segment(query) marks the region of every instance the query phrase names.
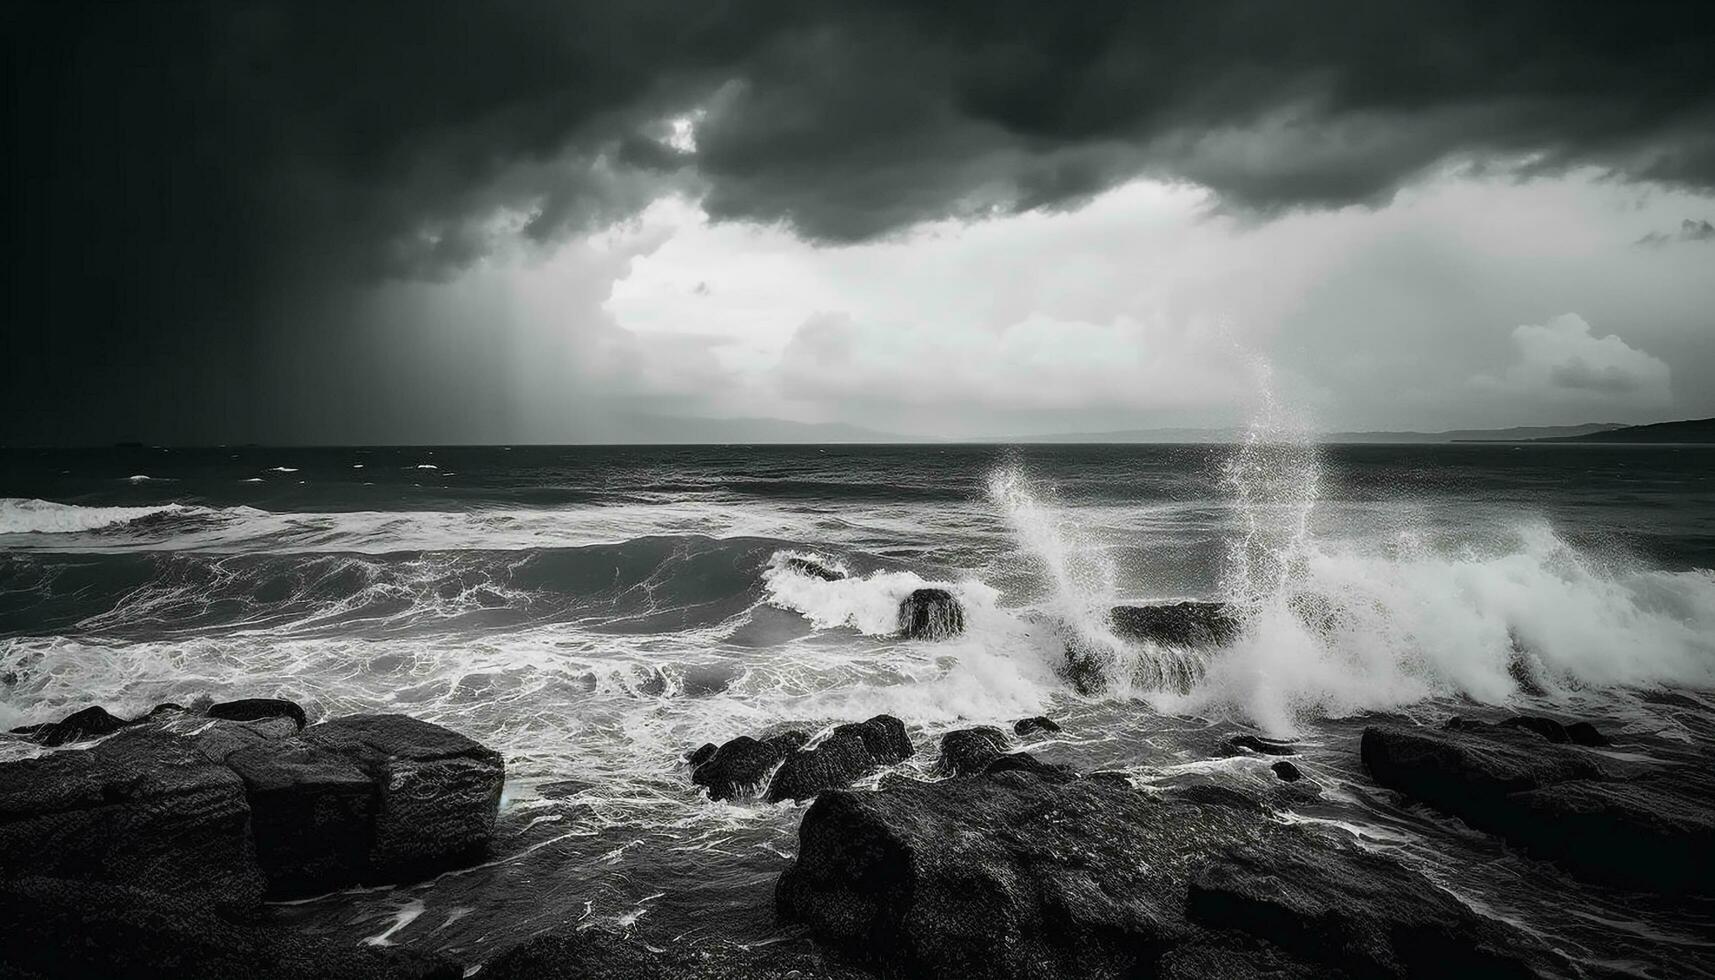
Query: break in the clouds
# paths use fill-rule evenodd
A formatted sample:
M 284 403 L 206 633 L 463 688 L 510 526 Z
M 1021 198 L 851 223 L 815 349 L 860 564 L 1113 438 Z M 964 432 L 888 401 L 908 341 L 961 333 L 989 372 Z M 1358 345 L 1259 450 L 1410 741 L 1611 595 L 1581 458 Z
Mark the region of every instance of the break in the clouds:
M 459 348 L 461 340 L 415 342 L 374 299 L 409 283 L 463 283 L 470 297 L 494 287 L 494 268 L 546 263 L 665 199 L 690 200 L 707 222 L 773 228 L 806 247 L 845 248 L 898 239 L 929 223 L 986 223 L 1089 208 L 1138 180 L 1185 188 L 1235 228 L 1348 208 L 1391 210 L 1400 192 L 1457 171 L 1485 181 L 1563 181 L 1568 172 L 1697 201 L 1715 189 L 1715 115 L 1710 14 L 1689 4 L 1274 4 L 1232 0 L 1194 5 L 759 1 L 717 5 L 492 3 L 11 3 L 1 15 L 9 49 L 6 395 L 6 440 L 328 438 L 340 434 L 281 421 L 361 403 L 398 422 L 380 430 L 410 441 L 459 435 L 408 421 L 426 395 L 400 379 L 453 373 L 419 363 L 415 346 Z M 1115 338 L 1162 345 L 1191 328 L 1120 313 L 1107 318 L 1019 317 L 972 366 L 994 380 L 1029 374 L 1042 411 L 1058 411 L 1082 378 L 1091 413 L 1116 400 Z M 868 325 L 853 317 L 857 335 L 890 330 L 903 355 L 930 357 L 947 347 L 935 322 Z M 462 384 L 495 403 L 524 396 L 481 386 L 510 376 L 477 340 Z M 657 377 L 623 395 L 687 405 L 723 402 L 717 386 L 662 395 Z M 975 414 L 994 382 L 948 381 Z M 1579 306 L 1547 300 L 1508 319 L 1515 325 Z M 604 312 L 561 327 L 616 338 Z M 783 361 L 784 394 L 812 378 Z M 576 361 L 591 341 L 549 345 Z M 653 373 L 636 365 L 605 374 L 611 380 Z M 473 321 L 502 319 L 494 298 Z M 707 332 L 695 321 L 677 325 L 684 338 Z M 1339 386 L 1308 384 L 1338 402 Z M 856 340 L 852 368 L 868 370 Z

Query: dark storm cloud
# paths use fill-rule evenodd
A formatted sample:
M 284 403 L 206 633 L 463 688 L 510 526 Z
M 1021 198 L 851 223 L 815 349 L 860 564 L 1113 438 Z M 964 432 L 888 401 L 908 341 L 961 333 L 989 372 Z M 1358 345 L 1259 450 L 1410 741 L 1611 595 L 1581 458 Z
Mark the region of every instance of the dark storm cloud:
M 626 216 L 670 186 L 698 194 L 713 217 L 785 223 L 810 240 L 849 243 L 930 219 L 1070 206 L 1138 174 L 1202 183 L 1230 208 L 1255 212 L 1385 201 L 1400 184 L 1451 158 L 1534 173 L 1589 164 L 1635 179 L 1715 189 L 1715 134 L 1710 7 L 1683 3 L 1277 3 L 1246 0 L 1193 4 L 985 2 L 485 3 L 55 3 L 5 6 L 7 58 L 7 417 L 0 438 L 105 438 L 117 413 L 156 438 L 212 438 L 253 429 L 256 386 L 269 376 L 267 334 L 315 333 L 301 302 L 377 276 L 448 276 L 500 248 L 543 243 Z M 670 139 L 669 119 L 698 112 L 694 152 Z

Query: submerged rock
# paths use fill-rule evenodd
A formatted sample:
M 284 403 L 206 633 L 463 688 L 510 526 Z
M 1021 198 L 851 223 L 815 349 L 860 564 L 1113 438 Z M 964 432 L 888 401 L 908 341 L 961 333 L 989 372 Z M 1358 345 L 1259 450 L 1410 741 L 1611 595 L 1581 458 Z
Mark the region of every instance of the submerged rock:
M 10 732 L 49 747 L 55 747 L 104 737 L 128 726 L 131 722 L 118 718 L 99 706 L 91 706 L 68 715 L 59 721 L 15 728 Z
M 1499 722 L 1502 726 L 1524 729 L 1535 733 L 1551 742 L 1559 744 L 1572 744 L 1594 747 L 1608 746 L 1612 743 L 1588 722 L 1576 722 L 1566 726 L 1553 719 L 1537 716 L 1516 716 Z M 1460 720 L 1454 718 L 1450 724 Z
M 0 976 L 50 980 L 83 980 L 94 977 L 123 977 L 132 980 L 229 980 L 238 976 L 258 980 L 319 980 L 335 976 L 368 980 L 460 980 L 463 967 L 441 957 L 393 947 L 360 945 L 330 937 L 309 935 L 282 928 L 231 921 L 207 906 L 179 894 L 166 894 L 120 885 L 35 877 L 0 882 Z
M 1181 647 L 1202 647 L 1223 645 L 1236 638 L 1241 624 L 1225 603 L 1193 601 L 1183 601 L 1179 603 L 1136 606 L 1115 606 L 1110 612 L 1110 621 L 1114 633 L 1122 637 Z
M 307 719 L 304 709 L 293 701 L 275 698 L 251 698 L 211 705 L 206 711 L 207 717 L 239 721 L 252 721 L 273 718 L 288 718 L 295 722 L 297 729 L 301 730 L 305 727 Z
M 328 755 L 339 757 L 371 779 L 375 796 L 366 855 L 367 877 L 371 882 L 412 880 L 479 860 L 485 855 L 493 830 L 504 779 L 504 763 L 499 753 L 451 730 L 403 715 L 355 715 L 327 721 L 306 729 L 299 738 L 305 747 L 320 751 L 304 755 L 305 765 L 334 778 Z
M 1014 725 L 1014 734 L 1023 737 L 1037 732 L 1050 733 L 1057 733 L 1062 730 L 1060 725 L 1046 716 L 1038 716 L 1017 721 Z
M 838 581 L 847 577 L 845 573 L 813 558 L 801 556 L 790 556 L 783 561 L 783 566 L 805 575 L 825 581 Z
M 1482 918 L 1420 875 L 1303 829 L 1273 823 L 1248 810 L 1141 793 L 1114 779 L 1051 779 L 1027 771 L 1005 771 L 981 778 L 895 786 L 874 793 L 826 792 L 809 808 L 800 826 L 798 857 L 777 883 L 776 902 L 782 918 L 805 925 L 817 940 L 890 976 L 974 977 L 1043 980 L 1197 974 L 1197 964 L 1229 964 L 1238 976 L 1442 976 L 1441 963 L 1495 967 L 1488 975 L 1531 976 L 1554 968 L 1556 957 L 1513 927 Z
M 936 764 L 936 772 L 946 776 L 962 776 L 980 773 L 1010 749 L 1010 741 L 1003 731 L 990 725 L 952 731 L 941 736 L 940 755 Z
M 1553 860 L 1575 875 L 1603 883 L 1668 892 L 1709 892 L 1715 889 L 1705 870 L 1715 861 L 1715 817 L 1707 802 L 1715 792 L 1708 775 L 1686 769 L 1661 769 L 1622 779 L 1587 749 L 1551 742 L 1528 726 L 1463 722 L 1438 730 L 1384 726 L 1366 728 L 1361 743 L 1362 763 L 1379 784 L 1503 837 L 1533 856 Z
M 747 736 L 739 736 L 723 744 L 693 768 L 692 782 L 707 789 L 710 800 L 728 800 L 757 793 L 763 788 L 772 773 L 787 757 L 808 741 L 808 735 L 792 729 L 761 740 Z
M 1270 767 L 1272 772 L 1284 782 L 1297 782 L 1302 778 L 1302 774 L 1296 766 L 1289 762 L 1283 760 L 1275 763 Z
M 0 877 L 38 876 L 124 884 L 191 897 L 200 896 L 235 908 L 255 905 L 263 892 L 263 878 L 250 832 L 250 811 L 242 781 L 232 770 L 209 759 L 190 741 L 161 732 L 126 733 L 86 750 L 67 750 L 36 758 L 0 764 Z
M 1274 756 L 1291 756 L 1299 754 L 1294 743 L 1280 740 L 1266 738 L 1252 734 L 1246 733 L 1228 738 L 1223 745 L 1223 750 L 1226 755 L 1236 755 L 1250 753 Z
M 800 748 L 788 755 L 771 780 L 764 797 L 769 803 L 786 800 L 803 801 L 827 789 L 847 786 L 887 765 L 896 764 L 911 756 L 914 751 L 901 720 L 887 715 L 878 715 L 864 722 L 840 725 L 812 748 Z
M 922 588 L 914 591 L 901 602 L 898 620 L 898 632 L 907 639 L 939 640 L 963 634 L 965 627 L 965 614 L 957 599 L 948 590 L 939 588 Z

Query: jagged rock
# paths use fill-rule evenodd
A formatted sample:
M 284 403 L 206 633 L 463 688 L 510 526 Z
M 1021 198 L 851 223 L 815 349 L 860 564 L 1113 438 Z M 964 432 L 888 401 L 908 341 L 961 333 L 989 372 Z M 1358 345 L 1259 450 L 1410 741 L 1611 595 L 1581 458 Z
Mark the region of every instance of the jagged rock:
M 1586 749 L 1553 743 L 1523 727 L 1466 722 L 1437 731 L 1383 726 L 1366 729 L 1361 744 L 1363 762 L 1376 782 L 1504 838 L 1531 855 L 1555 861 L 1575 875 L 1595 881 L 1666 892 L 1708 892 L 1715 889 L 1705 870 L 1715 855 L 1715 821 L 1707 802 L 1715 793 L 1710 777 L 1688 769 L 1650 771 L 1622 781 Z
M 1124 637 L 1180 647 L 1200 647 L 1224 645 L 1237 636 L 1241 624 L 1224 603 L 1192 601 L 1183 601 L 1178 603 L 1137 606 L 1115 606 L 1110 612 L 1110 623 L 1115 634 Z
M 59 721 L 15 728 L 10 732 L 49 747 L 56 747 L 77 742 L 87 741 L 113 734 L 132 723 L 112 715 L 100 706 L 91 706 L 68 715 Z
M 1297 782 L 1302 778 L 1302 774 L 1294 764 L 1283 760 L 1273 764 L 1270 768 L 1283 782 Z
M 1023 737 L 1036 732 L 1057 733 L 1062 730 L 1060 725 L 1046 716 L 1038 716 L 1017 721 L 1014 725 L 1014 734 Z
M 273 698 L 251 698 L 216 704 L 209 707 L 206 712 L 209 717 L 237 721 L 252 721 L 282 717 L 292 719 L 300 731 L 305 727 L 307 719 L 303 708 L 290 700 Z
M 157 893 L 120 885 L 34 877 L 0 882 L 0 976 L 32 980 L 84 980 L 95 977 L 123 977 L 129 980 L 229 980 L 238 976 L 255 980 L 319 980 L 333 976 L 361 980 L 460 980 L 463 967 L 441 957 L 394 948 L 359 945 L 329 937 L 306 935 L 282 928 L 233 922 L 183 895 Z
M 898 632 L 907 639 L 939 640 L 963 634 L 965 627 L 965 616 L 961 605 L 949 591 L 939 588 L 922 588 L 914 591 L 901 602 L 898 620 Z
M 740 736 L 725 743 L 693 770 L 692 783 L 707 788 L 710 800 L 728 800 L 755 793 L 765 785 L 771 774 L 787 757 L 808 741 L 808 735 L 792 729 L 760 740 L 747 736 Z
M 783 565 L 800 573 L 825 581 L 838 581 L 847 577 L 844 573 L 828 566 L 812 558 L 797 556 L 785 558 Z
M 1150 976 L 1188 969 L 1188 963 L 1229 961 L 1260 967 L 1273 963 L 1294 968 L 1285 975 L 1336 976 L 1351 965 L 1380 977 L 1437 976 L 1437 960 L 1420 957 L 1418 926 L 1434 931 L 1438 955 L 1453 963 L 1497 963 L 1513 976 L 1556 964 L 1553 955 L 1513 927 L 1483 919 L 1418 875 L 1313 832 L 1270 822 L 1251 810 L 1143 794 L 1111 780 L 1057 781 L 1012 770 L 983 778 L 894 787 L 873 793 L 834 791 L 819 796 L 800 823 L 798 857 L 777 883 L 776 902 L 783 919 L 805 925 L 818 941 L 870 965 L 884 976 L 971 977 L 1042 980 Z M 1250 922 L 1229 913 L 1238 901 L 1265 901 L 1269 873 L 1281 879 L 1284 910 Z M 1325 925 L 1330 937 L 1348 939 L 1350 948 L 1303 939 Z M 1350 894 L 1341 906 L 1315 919 L 1317 901 Z M 1196 909 L 1189 906 L 1193 879 L 1205 896 Z
M 187 740 L 157 731 L 124 732 L 88 750 L 67 750 L 36 758 L 0 764 L 0 878 L 35 876 L 121 883 L 189 896 L 203 896 L 237 908 L 256 904 L 264 887 L 250 832 L 250 810 L 240 778 L 228 768 L 212 761 Z
M 366 861 L 370 881 L 411 880 L 479 860 L 486 852 L 492 834 L 504 778 L 504 764 L 500 754 L 454 731 L 404 715 L 355 715 L 327 721 L 304 730 L 299 737 L 304 744 L 343 758 L 371 778 L 376 796 Z
M 878 715 L 864 722 L 837 726 L 830 735 L 811 748 L 797 749 L 786 758 L 770 782 L 764 798 L 769 802 L 808 799 L 827 789 L 846 786 L 886 765 L 897 764 L 915 752 L 900 719 L 885 715 Z
M 940 755 L 935 769 L 940 775 L 959 776 L 981 773 L 987 766 L 1009 750 L 1010 744 L 1008 737 L 1000 729 L 988 726 L 957 730 L 943 734 L 940 744 Z
M 1228 738 L 1224 744 L 1223 750 L 1226 755 L 1237 755 L 1247 752 L 1275 756 L 1291 756 L 1299 754 L 1293 743 L 1265 738 L 1247 733 Z
M 369 869 L 368 847 L 378 792 L 374 779 L 342 756 L 292 738 L 284 745 L 261 743 L 232 752 L 225 762 L 244 782 L 252 814 L 252 829 L 258 858 L 272 897 L 295 897 L 329 892 L 363 882 Z

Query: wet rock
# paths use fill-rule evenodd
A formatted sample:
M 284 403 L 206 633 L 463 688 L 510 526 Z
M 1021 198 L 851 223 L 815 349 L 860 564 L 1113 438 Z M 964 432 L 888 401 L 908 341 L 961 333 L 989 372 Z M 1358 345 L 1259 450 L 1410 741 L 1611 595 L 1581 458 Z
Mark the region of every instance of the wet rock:
M 1361 743 L 1363 762 L 1376 782 L 1503 838 L 1534 856 L 1554 861 L 1575 875 L 1599 882 L 1666 892 L 1709 892 L 1715 885 L 1704 871 L 1715 852 L 1715 821 L 1707 802 L 1715 793 L 1709 777 L 1689 769 L 1647 771 L 1623 780 L 1606 770 L 1597 755 L 1569 744 L 1556 744 L 1521 726 L 1464 722 L 1438 731 L 1382 726 L 1366 729 Z
M 761 740 L 747 736 L 739 736 L 723 744 L 692 771 L 692 783 L 705 787 L 711 800 L 727 800 L 755 794 L 767 783 L 771 774 L 787 757 L 808 741 L 808 736 L 801 731 L 791 730 Z
M 1328 976 L 1357 967 L 1368 977 L 1444 976 L 1416 940 L 1431 931 L 1448 963 L 1498 963 L 1504 975 L 1526 975 L 1553 957 L 1523 933 L 1476 915 L 1418 875 L 1316 833 L 1267 821 L 1254 811 L 1145 794 L 1110 780 L 1056 781 L 1031 772 L 1006 770 L 984 778 L 898 786 L 872 793 L 828 792 L 811 805 L 800 826 L 797 859 L 777 882 L 776 905 L 783 919 L 804 925 L 818 941 L 887 975 L 1045 979 L 1193 975 L 1197 962 L 1247 964 L 1245 975 Z M 1263 916 L 1246 918 L 1232 911 L 1244 901 L 1265 907 Z M 1271 875 L 1282 895 L 1280 911 L 1267 907 Z M 1193 906 L 1193 881 L 1202 895 Z
M 699 766 L 715 755 L 719 747 L 713 743 L 706 743 L 689 753 L 686 757 L 687 762 L 693 767 Z
M 290 700 L 272 698 L 251 698 L 215 704 L 209 707 L 205 713 L 212 718 L 240 721 L 253 721 L 274 718 L 288 718 L 294 721 L 299 731 L 305 727 L 307 719 L 303 708 Z
M 940 744 L 940 754 L 935 771 L 944 776 L 963 776 L 981 773 L 987 766 L 1009 750 L 1010 741 L 1004 732 L 992 726 L 982 726 L 974 728 L 957 730 L 943 734 Z
M 1516 929 L 1472 912 L 1465 904 L 1416 873 L 1385 858 L 1350 847 L 1302 847 L 1297 844 L 1288 847 L 1230 853 L 1196 871 L 1189 884 L 1186 909 L 1189 918 L 1202 926 L 1245 932 L 1302 960 L 1326 965 L 1361 977 L 1534 977 L 1560 974 L 1567 967 L 1559 958 Z
M 1611 745 L 1610 741 L 1588 722 L 1577 722 L 1567 726 L 1553 719 L 1537 716 L 1516 716 L 1502 721 L 1499 725 L 1530 731 L 1556 744 L 1573 744 L 1595 747 Z
M 770 781 L 765 797 L 768 802 L 787 800 L 802 801 L 828 789 L 847 786 L 887 765 L 895 764 L 911 756 L 914 751 L 901 721 L 891 716 L 880 715 L 861 723 L 841 725 L 812 748 L 798 749 L 788 756 Z
M 1111 627 L 1117 636 L 1181 647 L 1206 647 L 1226 644 L 1237 636 L 1240 623 L 1225 603 L 1192 601 L 1183 601 L 1179 603 L 1138 606 L 1115 606 L 1110 612 Z
M 1266 738 L 1247 733 L 1228 738 L 1222 747 L 1225 755 L 1236 755 L 1248 752 L 1273 756 L 1296 756 L 1298 752 L 1294 743 Z
M 306 729 L 299 738 L 307 745 L 343 758 L 371 779 L 376 795 L 367 854 L 368 880 L 412 880 L 482 859 L 493 832 L 504 776 L 504 764 L 500 754 L 462 735 L 436 725 L 402 715 L 355 715 L 327 721 Z
M 983 770 L 983 775 L 990 776 L 1005 772 L 1028 772 L 1046 781 L 1060 783 L 1070 782 L 1078 778 L 1076 771 L 1065 765 L 1044 763 L 1028 752 L 1016 752 L 1003 755 L 988 764 Z
M 1270 768 L 1283 782 L 1297 782 L 1302 778 L 1302 774 L 1294 764 L 1283 760 L 1273 764 Z
M 180 737 L 158 732 L 126 732 L 87 750 L 63 751 L 33 759 L 0 763 L 0 877 L 36 876 L 121 883 L 188 896 L 202 896 L 232 907 L 253 906 L 264 890 L 250 832 L 250 810 L 240 778 Z
M 956 598 L 949 591 L 939 588 L 922 588 L 914 591 L 901 602 L 898 620 L 898 632 L 907 639 L 939 640 L 963 634 L 965 627 L 964 611 Z
M 1061 726 L 1046 716 L 1037 716 L 1020 720 L 1014 724 L 1014 732 L 1016 736 L 1023 737 L 1037 732 L 1050 733 L 1057 733 L 1061 731 Z
M 562 930 L 536 937 L 484 964 L 479 975 L 487 980 L 874 980 L 869 974 L 830 961 L 807 943 L 786 941 L 743 947 L 717 942 L 701 942 L 694 949 L 671 945 L 658 952 L 640 940 L 594 928 Z
M 297 897 L 329 892 L 364 882 L 369 868 L 368 848 L 378 792 L 373 778 L 339 754 L 293 739 L 283 745 L 264 743 L 237 750 L 227 757 L 226 764 L 243 779 L 252 814 L 251 823 L 258 861 L 267 880 L 270 897 Z
M 232 921 L 182 895 L 157 893 L 119 885 L 35 877 L 0 882 L 0 936 L 0 976 L 47 980 L 82 980 L 93 977 L 123 977 L 132 980 L 229 980 L 238 976 L 258 980 L 316 980 L 335 976 L 364 980 L 459 980 L 463 967 L 441 957 L 401 949 L 360 945 L 329 937 L 306 935 L 288 929 Z
M 128 726 L 130 722 L 112 715 L 100 706 L 92 706 L 73 713 L 56 722 L 14 728 L 10 732 L 49 747 L 55 747 L 104 737 Z
M 798 556 L 794 556 L 784 559 L 783 566 L 805 575 L 825 581 L 838 581 L 847 577 L 844 573 L 813 558 Z

